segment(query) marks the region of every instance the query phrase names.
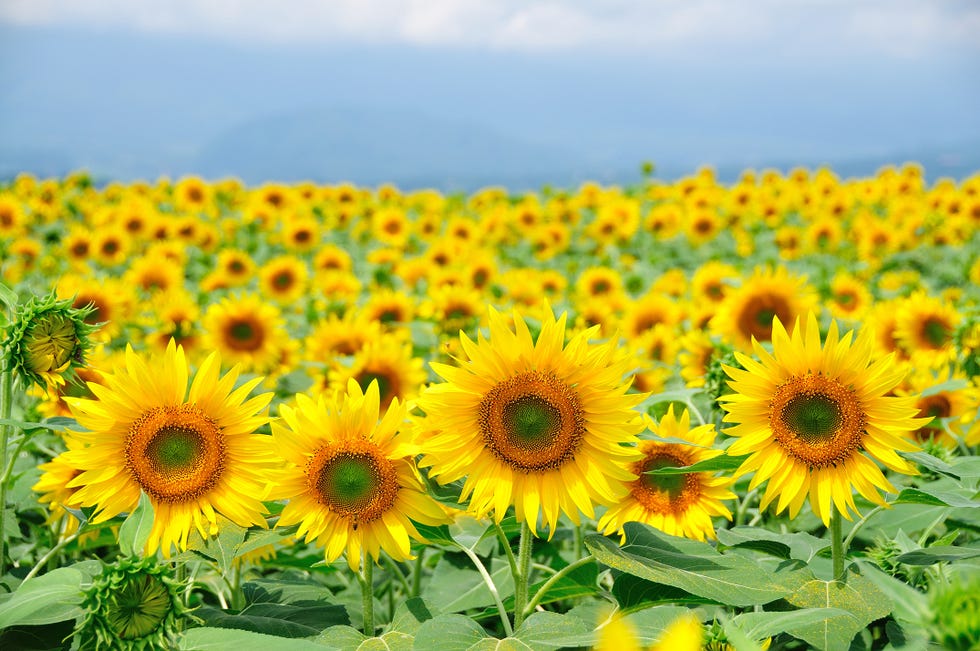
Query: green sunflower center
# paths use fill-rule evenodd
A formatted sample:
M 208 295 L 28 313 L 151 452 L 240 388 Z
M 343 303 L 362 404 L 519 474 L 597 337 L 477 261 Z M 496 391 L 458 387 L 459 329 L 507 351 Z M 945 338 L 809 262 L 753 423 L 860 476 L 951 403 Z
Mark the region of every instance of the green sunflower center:
M 758 325 L 763 328 L 770 328 L 773 323 L 773 319 L 777 314 L 775 310 L 768 308 L 762 308 L 755 313 L 755 320 Z
M 829 397 L 819 394 L 814 395 L 800 395 L 789 401 L 782 411 L 782 418 L 784 422 L 798 437 L 811 444 L 819 443 L 831 440 L 836 434 L 842 423 L 842 416 L 840 406 Z
M 164 621 L 172 606 L 170 594 L 167 588 L 159 578 L 151 575 L 134 576 L 127 581 L 110 597 L 114 603 L 107 616 L 108 625 L 123 640 L 135 640 L 145 638 L 155 631 Z
M 160 473 L 176 473 L 193 468 L 204 453 L 205 443 L 200 433 L 192 429 L 177 427 L 164 427 L 157 432 L 147 447 L 147 457 Z
M 556 408 L 540 397 L 531 395 L 520 398 L 504 406 L 502 419 L 508 436 L 512 443 L 523 447 L 534 448 L 546 447 L 550 444 L 561 424 L 560 414 Z
M 940 348 L 946 344 L 950 338 L 950 330 L 947 324 L 942 320 L 935 318 L 928 318 L 923 325 L 923 334 L 928 343 L 936 348 Z
M 311 460 L 307 475 L 310 488 L 319 503 L 340 516 L 348 519 L 355 529 L 361 524 L 376 520 L 393 507 L 400 487 L 396 468 L 377 446 L 367 441 L 358 440 L 345 442 L 320 449 Z
M 291 288 L 294 284 L 294 279 L 293 274 L 289 271 L 282 271 L 273 276 L 273 284 L 276 289 L 281 290 L 285 290 Z
M 391 402 L 391 398 L 394 397 L 393 387 L 393 383 L 391 379 L 387 374 L 380 372 L 364 371 L 357 376 L 356 380 L 363 391 L 366 391 L 373 381 L 377 382 L 381 403 L 384 405 Z
M 380 483 L 380 474 L 370 455 L 362 454 L 361 455 L 339 456 L 323 467 L 320 473 L 318 488 L 323 496 L 340 510 L 347 511 L 358 511 L 366 507 L 373 499 Z
M 254 329 L 250 323 L 242 321 L 234 323 L 229 329 L 229 333 L 233 339 L 245 341 L 251 339 L 254 335 Z
M 559 468 L 574 457 L 585 435 L 585 418 L 574 390 L 551 373 L 529 371 L 512 377 L 498 384 L 485 395 L 480 407 L 479 422 L 484 441 L 489 451 L 502 462 L 513 469 L 525 472 L 547 471 Z
M 261 349 L 265 336 L 265 332 L 261 324 L 253 318 L 246 317 L 232 320 L 225 329 L 225 344 L 234 351 L 255 351 Z

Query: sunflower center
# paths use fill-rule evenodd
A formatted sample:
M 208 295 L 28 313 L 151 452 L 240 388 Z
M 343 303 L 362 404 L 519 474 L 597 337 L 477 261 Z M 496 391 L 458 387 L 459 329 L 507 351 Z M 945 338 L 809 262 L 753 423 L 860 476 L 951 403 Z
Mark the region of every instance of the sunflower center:
M 184 405 L 157 407 L 147 410 L 131 425 L 125 448 L 126 464 L 141 487 L 147 494 L 161 501 L 176 503 L 191 501 L 205 494 L 219 483 L 224 467 L 225 446 L 221 428 L 196 405 Z
M 760 341 L 770 341 L 772 337 L 773 318 L 778 317 L 783 324 L 791 321 L 792 313 L 789 303 L 784 297 L 770 294 L 751 297 L 745 304 L 738 316 L 737 321 L 739 330 L 747 339 L 753 337 Z
M 273 276 L 273 284 L 276 289 L 281 290 L 286 290 L 290 288 L 294 285 L 294 277 L 290 271 L 282 271 Z
M 238 351 L 253 351 L 261 348 L 264 338 L 264 331 L 261 325 L 254 320 L 245 318 L 232 320 L 226 327 L 226 343 L 229 348 Z
M 145 638 L 155 631 L 164 621 L 173 605 L 168 589 L 159 578 L 148 575 L 131 577 L 110 597 L 114 603 L 107 617 L 109 627 L 123 640 L 135 640 Z
M 307 476 L 311 493 L 318 502 L 340 516 L 349 519 L 355 527 L 376 520 L 393 506 L 399 489 L 396 467 L 385 457 L 377 446 L 365 440 L 353 440 L 340 442 L 320 449 L 309 462 Z
M 940 348 L 947 344 L 950 338 L 950 329 L 947 323 L 940 319 L 936 318 L 927 318 L 923 324 L 922 329 L 923 336 L 928 343 L 935 348 Z
M 485 395 L 479 409 L 479 424 L 487 449 L 497 458 L 518 471 L 537 472 L 556 469 L 574 457 L 585 434 L 584 415 L 574 390 L 551 373 L 530 371 L 512 377 L 498 384 Z
M 381 407 L 385 408 L 391 403 L 392 399 L 398 395 L 397 387 L 397 383 L 391 375 L 382 370 L 374 370 L 376 371 L 365 370 L 355 378 L 362 390 L 365 392 L 373 380 L 377 382 Z
M 865 432 L 866 416 L 860 401 L 854 391 L 837 380 L 823 375 L 809 373 L 804 375 L 791 377 L 777 388 L 770 404 L 769 424 L 777 443 L 792 457 L 810 467 L 824 467 L 843 462 L 860 446 Z
M 841 410 L 837 403 L 832 399 L 823 394 L 795 396 L 783 409 L 781 417 L 784 423 L 800 437 L 808 443 L 815 444 L 829 440 L 834 436 L 841 424 Z
M 663 468 L 683 467 L 691 464 L 692 460 L 674 446 L 672 450 L 668 450 L 662 445 L 656 445 L 647 451 L 644 458 L 633 465 L 632 471 L 640 477 L 632 483 L 631 490 L 633 497 L 650 512 L 665 514 L 679 514 L 684 512 L 688 506 L 697 500 L 701 492 L 701 485 L 697 473 L 662 475 L 652 475 L 643 473 Z

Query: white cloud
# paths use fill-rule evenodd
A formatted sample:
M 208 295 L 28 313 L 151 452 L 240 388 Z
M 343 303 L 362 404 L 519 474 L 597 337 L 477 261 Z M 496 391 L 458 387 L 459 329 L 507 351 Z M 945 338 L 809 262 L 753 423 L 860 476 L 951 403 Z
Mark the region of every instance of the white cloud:
M 0 0 L 0 21 L 24 25 L 94 26 L 151 32 L 213 36 L 229 40 L 253 42 L 330 44 L 338 42 L 405 43 L 426 46 L 458 46 L 512 50 L 574 49 L 664 52 L 680 56 L 707 48 L 721 51 L 726 48 L 821 55 L 821 49 L 877 51 L 892 56 L 915 56 L 952 47 L 980 48 L 980 3 L 961 0 L 813 0 L 792 2 L 785 0 L 635 0 L 385 0 L 267 0 Z

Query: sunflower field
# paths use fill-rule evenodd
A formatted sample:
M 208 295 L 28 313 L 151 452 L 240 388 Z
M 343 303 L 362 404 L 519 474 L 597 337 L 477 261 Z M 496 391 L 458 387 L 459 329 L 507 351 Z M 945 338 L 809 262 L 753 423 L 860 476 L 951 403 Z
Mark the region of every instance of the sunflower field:
M 301 183 L 247 187 L 235 179 L 95 184 L 85 172 L 44 181 L 25 174 L 0 185 L 2 365 L 0 369 L 0 648 L 7 650 L 541 650 L 980 649 L 980 176 L 927 182 L 919 165 L 883 168 L 873 178 L 841 179 L 830 169 L 746 172 L 733 184 L 720 183 L 710 168 L 671 183 L 647 174 L 637 185 L 514 192 L 494 187 L 467 194 Z

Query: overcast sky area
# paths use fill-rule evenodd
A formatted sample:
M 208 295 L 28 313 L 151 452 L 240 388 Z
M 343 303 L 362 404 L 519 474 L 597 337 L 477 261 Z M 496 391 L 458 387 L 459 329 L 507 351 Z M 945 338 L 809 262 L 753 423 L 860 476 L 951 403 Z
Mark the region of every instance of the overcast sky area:
M 210 176 L 235 174 L 255 183 L 260 177 L 303 178 L 464 186 L 494 181 L 520 183 L 570 182 L 586 177 L 617 180 L 647 158 L 676 175 L 706 163 L 722 167 L 838 164 L 858 170 L 903 157 L 920 157 L 939 174 L 963 175 L 976 168 L 980 135 L 980 2 L 969 0 L 666 0 L 552 1 L 476 0 L 83 0 L 0 0 L 0 176 L 23 169 L 48 174 L 82 166 L 102 175 L 123 178 L 198 173 Z

